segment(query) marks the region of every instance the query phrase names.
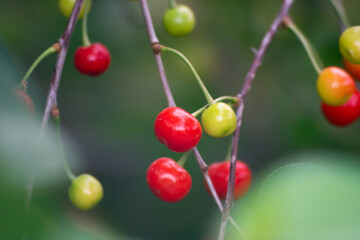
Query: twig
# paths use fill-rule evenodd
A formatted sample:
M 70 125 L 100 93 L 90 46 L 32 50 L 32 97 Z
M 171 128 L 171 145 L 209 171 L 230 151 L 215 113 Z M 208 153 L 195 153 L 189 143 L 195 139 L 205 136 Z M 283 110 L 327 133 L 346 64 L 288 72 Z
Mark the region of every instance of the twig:
M 233 139 L 232 148 L 230 169 L 228 190 L 227 193 L 224 211 L 219 233 L 218 239 L 224 239 L 227 223 L 229 217 L 229 213 L 233 203 L 233 196 L 235 179 L 236 161 L 238 150 L 239 136 L 243 113 L 245 100 L 250 89 L 255 76 L 257 70 L 261 64 L 263 58 L 266 51 L 274 36 L 277 32 L 282 23 L 283 19 L 288 16 L 289 12 L 294 0 L 284 0 L 281 9 L 279 13 L 276 17 L 267 33 L 266 33 L 256 54 L 249 71 L 245 78 L 244 84 L 240 92 L 237 96 L 241 99 L 241 103 L 237 110 L 237 118 L 238 122 L 237 127 L 233 135 Z
M 57 105 L 57 93 L 60 82 L 64 64 L 66 57 L 71 38 L 76 24 L 77 23 L 79 14 L 85 0 L 77 0 L 75 4 L 72 12 L 64 32 L 58 41 L 60 45 L 61 49 L 58 54 L 49 90 L 45 107 L 41 129 L 41 132 L 43 132 L 47 125 L 52 108 Z
M 140 0 L 140 3 L 142 11 L 145 21 L 150 41 L 150 43 L 152 46 L 154 53 L 154 55 L 158 70 L 163 86 L 168 103 L 168 107 L 172 107 L 176 106 L 167 80 L 164 68 L 160 54 L 157 50 L 157 45 L 159 42 L 154 29 L 150 13 L 147 2 L 146 0 Z

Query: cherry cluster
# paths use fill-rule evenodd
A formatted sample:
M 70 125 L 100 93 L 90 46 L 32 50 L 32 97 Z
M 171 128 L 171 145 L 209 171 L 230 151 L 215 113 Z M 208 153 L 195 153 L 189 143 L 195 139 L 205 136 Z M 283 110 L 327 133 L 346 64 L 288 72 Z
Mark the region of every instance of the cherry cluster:
M 317 82 L 317 91 L 322 101 L 321 106 L 322 111 L 326 119 L 332 124 L 336 126 L 346 126 L 352 123 L 360 117 L 360 94 L 355 83 L 354 78 L 359 80 L 360 74 L 360 26 L 354 26 L 345 30 L 342 34 L 339 40 L 339 45 L 340 53 L 342 54 L 344 63 L 345 71 L 337 67 L 329 67 L 324 69 L 319 75 Z
M 166 202 L 177 202 L 184 198 L 189 192 L 192 184 L 192 180 L 190 175 L 183 167 L 188 152 L 197 146 L 201 139 L 203 130 L 209 135 L 216 138 L 222 138 L 231 135 L 235 130 L 237 126 L 237 120 L 236 115 L 233 109 L 229 104 L 219 101 L 213 100 L 195 71 L 196 70 L 192 70 L 197 79 L 208 101 L 208 105 L 195 113 L 191 114 L 180 107 L 171 106 L 161 111 L 155 119 L 154 128 L 155 135 L 158 140 L 172 151 L 185 154 L 177 163 L 172 159 L 165 157 L 160 158 L 154 161 L 149 167 L 146 174 L 146 179 L 149 187 L 156 197 Z M 178 5 L 173 1 L 169 1 L 169 8 L 165 13 L 163 17 L 163 24 L 168 33 L 176 37 L 184 36 L 192 32 L 195 25 L 195 19 L 193 11 L 187 6 L 183 5 Z M 209 166 L 208 172 L 218 196 L 222 199 L 225 199 L 228 188 L 230 161 L 218 162 Z M 247 192 L 251 182 L 251 172 L 247 165 L 241 161 L 237 161 L 234 199 L 238 199 Z M 175 53 L 187 63 L 191 70 L 193 68 L 187 59 L 180 53 L 173 49 L 162 46 L 161 51 L 167 51 Z M 196 116 L 201 113 L 201 124 Z M 209 189 L 205 182 L 206 189 Z

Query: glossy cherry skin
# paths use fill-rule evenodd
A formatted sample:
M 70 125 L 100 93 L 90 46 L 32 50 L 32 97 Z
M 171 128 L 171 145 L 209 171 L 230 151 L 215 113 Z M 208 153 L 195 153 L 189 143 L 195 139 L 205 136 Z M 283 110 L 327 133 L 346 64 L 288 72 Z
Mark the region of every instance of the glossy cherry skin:
M 233 133 L 236 128 L 237 124 L 236 114 L 231 107 L 227 104 L 220 102 L 212 105 L 208 108 L 202 113 L 201 120 L 202 126 L 205 132 L 211 136 L 220 138 L 221 137 L 225 137 Z
M 74 205 L 78 208 L 82 210 L 88 210 L 96 206 L 103 196 L 103 189 L 101 183 L 94 177 L 88 174 L 82 174 L 72 181 L 71 187 L 69 189 L 69 195 L 70 199 Z
M 83 47 L 79 47 L 76 51 L 74 57 L 74 63 L 77 70 L 83 74 L 92 76 L 96 76 L 101 74 L 106 71 L 109 66 L 111 62 L 111 57 L 109 52 L 107 48 L 103 44 L 99 43 L 95 43 L 88 46 Z
M 215 189 L 220 199 L 225 200 L 227 191 L 229 177 L 230 167 L 230 161 L 220 162 L 211 164 L 208 169 L 208 174 L 211 179 Z M 234 187 L 234 199 L 238 199 L 244 195 L 248 190 L 251 184 L 252 176 L 251 172 L 248 166 L 243 162 L 237 160 L 236 163 L 235 184 Z M 204 183 L 209 193 L 210 192 L 208 187 L 206 183 Z
M 321 107 L 323 114 L 328 121 L 332 124 L 336 126 L 346 126 L 350 124 L 359 118 L 360 114 L 360 94 L 358 90 L 356 90 L 356 91 L 350 99 L 344 104 L 340 106 L 330 106 L 326 104 L 322 103 L 321 102 Z
M 322 101 L 328 105 L 335 106 L 339 106 L 347 102 L 356 90 L 356 86 L 354 81 L 352 77 L 348 73 L 341 69 L 337 67 L 328 67 L 323 70 L 319 75 L 317 82 L 317 90 L 320 97 Z
M 358 80 L 360 80 L 360 64 L 355 64 L 351 63 L 344 59 L 344 66 L 347 72 L 354 78 Z
M 193 11 L 188 6 L 184 5 L 179 5 L 175 7 L 168 9 L 165 13 L 163 19 L 163 23 L 165 28 L 168 33 L 176 37 L 184 36 L 191 33 L 193 31 L 195 24 L 195 17 Z
M 160 112 L 155 121 L 154 128 L 155 135 L 159 141 L 165 145 L 171 150 L 175 152 L 185 152 L 190 150 L 196 146 L 199 142 L 201 138 L 202 133 L 202 129 L 200 124 L 198 120 L 192 115 L 184 110 L 178 107 L 169 107 Z
M 176 163 L 175 161 L 169 158 L 164 157 L 158 159 L 151 164 L 148 169 L 146 175 L 147 184 L 156 197 L 166 202 L 176 202 L 181 200 L 189 193 L 192 183 L 191 177 L 187 171 Z
M 65 17 L 69 18 L 71 14 L 73 9 L 76 2 L 76 0 L 58 0 L 58 6 L 60 11 Z M 79 14 L 79 19 L 81 19 L 83 15 L 86 3 L 86 1 L 85 1 Z M 91 2 L 92 1 L 86 0 L 89 1 L 89 11 L 91 7 Z
M 342 55 L 344 59 L 354 64 L 360 64 L 360 26 L 354 26 L 345 30 L 341 35 L 339 41 L 339 48 Z

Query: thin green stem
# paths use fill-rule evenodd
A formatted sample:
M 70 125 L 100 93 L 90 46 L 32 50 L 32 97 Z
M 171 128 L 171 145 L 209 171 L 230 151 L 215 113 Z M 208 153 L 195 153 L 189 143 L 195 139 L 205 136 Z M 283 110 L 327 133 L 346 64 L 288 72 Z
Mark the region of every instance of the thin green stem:
M 320 74 L 323 68 L 323 64 L 318 54 L 309 41 L 301 31 L 294 23 L 291 19 L 290 17 L 285 17 L 283 21 L 285 27 L 295 34 L 296 36 L 301 42 L 304 47 L 311 62 L 317 73 Z
M 186 162 L 186 161 L 188 157 L 191 153 L 193 151 L 189 151 L 185 152 L 182 156 L 177 162 L 178 165 L 182 167 L 183 167 Z
M 82 32 L 83 44 L 84 46 L 88 46 L 92 44 L 91 43 L 88 36 L 87 25 L 87 18 L 89 11 L 91 3 L 91 0 L 86 0 L 85 4 L 84 15 L 82 22 Z
M 183 54 L 176 50 L 172 48 L 164 46 L 161 46 L 161 51 L 164 52 L 169 52 L 173 53 L 182 59 L 190 69 L 197 81 L 200 86 L 201 90 L 202 90 L 209 105 L 211 105 L 215 102 L 214 101 L 210 94 L 203 83 L 200 77 L 191 63 Z
M 334 8 L 338 16 L 341 29 L 343 31 L 351 26 L 349 21 L 344 7 L 343 2 L 342 0 L 330 0 L 330 2 Z
M 59 147 L 61 153 L 61 157 L 63 162 L 65 172 L 70 181 L 72 181 L 76 178 L 72 171 L 71 170 L 66 160 L 65 154 L 63 148 L 60 135 L 60 119 L 61 118 L 57 117 L 53 119 L 55 120 L 54 121 L 56 126 L 56 131 L 57 139 Z
M 28 81 L 28 79 L 31 74 L 38 64 L 46 57 L 51 54 L 56 52 L 58 50 L 53 46 L 52 46 L 47 49 L 36 59 L 28 70 L 25 75 L 22 79 L 19 85 L 19 87 L 24 87 L 24 91 L 26 92 L 26 88 Z
M 213 103 L 215 103 L 225 101 L 229 101 L 234 104 L 238 104 L 239 102 L 239 98 L 230 96 L 223 96 L 218 98 L 214 100 L 213 99 Z M 191 114 L 195 117 L 196 117 L 202 113 L 205 109 L 209 107 L 209 104 L 206 104 L 206 105 L 199 109 L 193 113 Z
M 168 0 L 169 4 L 169 8 L 171 9 L 176 7 L 177 5 L 176 1 L 174 0 Z

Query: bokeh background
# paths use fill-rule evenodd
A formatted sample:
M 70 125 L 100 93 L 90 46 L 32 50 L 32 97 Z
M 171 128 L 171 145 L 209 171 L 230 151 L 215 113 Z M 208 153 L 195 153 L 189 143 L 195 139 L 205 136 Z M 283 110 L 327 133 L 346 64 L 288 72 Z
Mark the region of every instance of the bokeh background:
M 39 137 L 41 118 L 56 56 L 50 56 L 38 66 L 29 80 L 28 93 L 34 100 L 36 115 L 31 117 L 12 92 L 35 58 L 61 36 L 67 21 L 58 10 L 56 0 L 0 0 L 0 7 L 0 124 L 0 188 L 0 239 L 58 239 L 215 239 L 221 216 L 212 199 L 205 190 L 201 173 L 192 155 L 185 166 L 194 181 L 189 195 L 181 202 L 171 204 L 162 202 L 151 193 L 146 184 L 145 175 L 148 166 L 156 159 L 164 156 L 179 159 L 181 154 L 173 153 L 157 141 L 153 132 L 153 123 L 156 115 L 167 106 L 138 2 L 122 0 L 93 0 L 88 22 L 90 41 L 105 43 L 112 55 L 112 63 L 107 72 L 99 77 L 85 77 L 76 71 L 72 59 L 76 48 L 81 45 L 81 24 L 76 27 L 65 64 L 58 96 L 58 103 L 61 113 L 62 135 L 64 139 L 70 164 L 76 175 L 86 172 L 95 176 L 102 182 L 105 193 L 103 201 L 93 210 L 86 212 L 75 209 L 68 199 L 67 191 L 70 184 L 63 172 L 51 122 L 44 137 Z M 286 30 L 282 30 L 274 38 L 259 70 L 246 103 L 239 147 L 239 158 L 250 166 L 256 186 L 273 170 L 294 161 L 312 161 L 319 156 L 343 163 L 360 161 L 359 121 L 346 128 L 334 128 L 323 117 L 320 110 L 320 102 L 315 89 L 316 74 L 298 40 Z M 193 34 L 180 38 L 173 38 L 165 32 L 161 20 L 167 5 L 167 0 L 150 0 L 149 5 L 158 37 L 163 44 L 178 49 L 190 59 L 213 96 L 234 95 L 239 91 L 254 56 L 252 48 L 257 47 L 279 9 L 281 2 L 272 0 L 177 1 L 188 5 L 194 10 L 197 22 Z M 295 2 L 291 12 L 294 20 L 313 43 L 326 65 L 343 65 L 337 45 L 340 33 L 335 14 L 328 0 L 304 0 Z M 194 78 L 184 64 L 175 56 L 163 54 L 166 73 L 177 104 L 191 113 L 207 103 Z M 216 140 L 204 134 L 198 147 L 207 164 L 224 160 L 231 137 Z M 360 1 L 349 1 L 344 2 L 353 25 L 360 22 Z M 25 185 L 35 172 L 36 178 L 30 209 L 24 209 Z M 234 204 L 240 207 L 248 196 Z

